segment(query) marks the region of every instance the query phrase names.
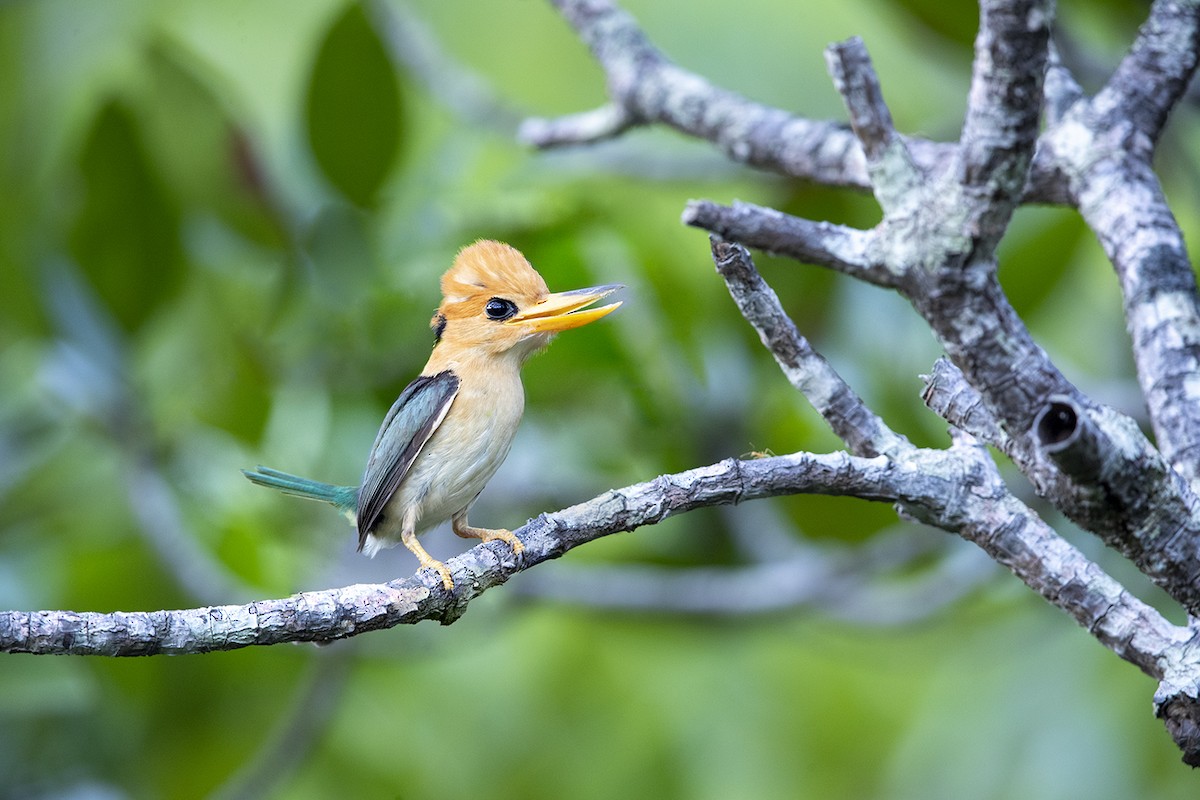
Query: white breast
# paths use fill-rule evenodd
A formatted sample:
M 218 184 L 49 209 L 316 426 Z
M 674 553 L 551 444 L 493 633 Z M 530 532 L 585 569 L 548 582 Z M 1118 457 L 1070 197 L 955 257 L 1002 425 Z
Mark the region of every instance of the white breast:
M 437 525 L 470 506 L 507 456 L 523 413 L 524 395 L 518 372 L 514 370 L 498 370 L 487 374 L 469 372 L 460 375 L 462 383 L 446 417 L 424 447 L 385 509 L 384 518 L 369 537 L 364 550 L 371 555 L 380 548 L 395 545 L 400 539 L 400 525 L 405 509 L 416 508 L 417 534 Z

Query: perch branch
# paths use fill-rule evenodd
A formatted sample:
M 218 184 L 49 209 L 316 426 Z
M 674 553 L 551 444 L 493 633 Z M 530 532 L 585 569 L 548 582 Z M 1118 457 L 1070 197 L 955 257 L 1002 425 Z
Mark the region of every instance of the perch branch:
M 508 546 L 489 542 L 448 561 L 458 589 L 450 593 L 440 589 L 440 579 L 429 571 L 385 584 L 358 585 L 236 606 L 221 606 L 172 611 L 113 613 L 54 611 L 0 613 L 0 651 L 51 654 L 130 656 L 163 653 L 194 653 L 297 641 L 326 641 L 431 618 L 449 624 L 462 614 L 470 600 L 516 573 L 598 537 L 650 524 L 695 508 L 783 494 L 816 493 L 856 496 L 874 500 L 929 499 L 950 491 L 944 483 L 917 468 L 898 469 L 884 459 L 859 459 L 843 454 L 817 455 L 803 453 L 748 461 L 729 460 L 609 492 L 586 503 L 541 516 L 517 531 L 526 549 L 518 561 Z
M 297 641 L 326 641 L 430 618 L 449 624 L 462 614 L 470 600 L 521 571 L 596 538 L 655 522 L 695 508 L 790 493 L 823 493 L 899 502 L 926 509 L 930 522 L 959 531 L 1059 607 L 1067 611 L 1104 644 L 1154 677 L 1181 677 L 1168 668 L 1187 661 L 1191 630 L 1172 627 L 1156 611 L 1137 600 L 1011 497 L 982 448 L 960 444 L 948 452 L 915 450 L 902 461 L 800 453 L 749 461 L 730 460 L 613 491 L 582 504 L 536 518 L 517 531 L 526 548 L 519 561 L 504 543 L 484 543 L 447 562 L 459 587 L 453 592 L 442 591 L 439 576 L 427 570 L 388 584 L 359 585 L 236 606 L 224 606 L 172 611 L 101 614 L 54 611 L 0 613 L 0 650 L 8 652 L 122 656 L 194 653 Z

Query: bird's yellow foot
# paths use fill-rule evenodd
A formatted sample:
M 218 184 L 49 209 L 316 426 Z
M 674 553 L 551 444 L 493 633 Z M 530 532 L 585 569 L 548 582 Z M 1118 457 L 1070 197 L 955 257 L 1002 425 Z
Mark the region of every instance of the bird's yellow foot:
M 486 542 L 498 540 L 508 543 L 516 554 L 523 552 L 524 547 L 520 540 L 510 531 L 506 529 L 490 529 L 473 527 L 464 523 L 460 524 L 456 522 L 452 527 L 456 535 L 465 538 L 476 538 Z
M 421 569 L 428 570 L 437 570 L 442 579 L 442 584 L 446 591 L 454 591 L 454 578 L 450 577 L 450 568 L 426 552 L 414 535 L 410 534 L 401 534 L 400 540 L 416 558 L 421 564 Z
M 435 570 L 440 574 L 444 588 L 448 591 L 454 590 L 454 582 L 447 566 L 443 562 L 430 558 L 422 560 L 421 564 L 422 568 L 430 568 Z

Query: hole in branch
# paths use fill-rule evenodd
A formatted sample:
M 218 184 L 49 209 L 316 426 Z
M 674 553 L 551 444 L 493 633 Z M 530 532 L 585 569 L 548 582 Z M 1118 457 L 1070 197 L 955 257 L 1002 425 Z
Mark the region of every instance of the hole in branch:
M 1062 400 L 1054 400 L 1047 404 L 1042 410 L 1035 421 L 1035 431 L 1040 443 L 1044 445 L 1051 445 L 1063 443 L 1074 435 L 1078 427 L 1078 415 L 1073 404 Z

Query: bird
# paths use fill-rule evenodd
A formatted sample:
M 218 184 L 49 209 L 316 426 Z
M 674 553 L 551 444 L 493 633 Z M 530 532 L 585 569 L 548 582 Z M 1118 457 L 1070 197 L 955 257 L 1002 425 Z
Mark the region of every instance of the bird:
M 524 391 L 519 371 L 530 357 L 543 349 L 557 333 L 589 324 L 615 311 L 622 302 L 588 308 L 623 287 L 617 283 L 551 294 L 544 279 L 518 249 L 498 241 L 481 240 L 461 249 L 440 282 L 442 300 L 430 323 L 435 338 L 432 353 L 420 374 L 403 390 L 386 415 L 371 448 L 360 485 L 349 486 L 324 483 L 262 466 L 241 472 L 253 483 L 334 506 L 358 529 L 358 551 L 371 556 L 400 542 L 417 557 L 422 567 L 437 571 L 446 590 L 453 591 L 454 581 L 446 565 L 429 554 L 416 537 L 448 519 L 458 537 L 507 542 L 517 555 L 525 549 L 511 530 L 474 527 L 468 523 L 468 510 L 507 456 L 524 410 Z

